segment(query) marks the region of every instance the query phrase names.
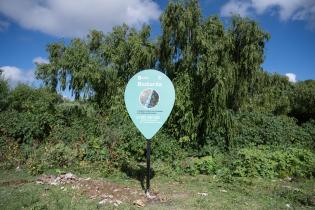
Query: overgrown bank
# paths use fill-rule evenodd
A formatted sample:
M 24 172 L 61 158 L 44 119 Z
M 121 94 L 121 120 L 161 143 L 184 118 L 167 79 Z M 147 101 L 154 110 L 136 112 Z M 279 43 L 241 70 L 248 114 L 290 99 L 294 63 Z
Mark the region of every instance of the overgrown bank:
M 166 124 L 153 140 L 152 151 L 153 169 L 156 174 L 174 175 L 183 174 L 197 174 L 216 175 L 227 181 L 231 181 L 235 177 L 300 177 L 313 178 L 315 171 L 315 155 L 314 151 L 315 129 L 315 84 L 313 80 L 290 83 L 287 78 L 280 75 L 267 73 L 261 66 L 264 60 L 264 47 L 270 36 L 255 22 L 246 18 L 234 17 L 228 27 L 216 16 L 203 17 L 197 0 L 179 2 L 171 1 L 161 17 L 161 35 L 153 42 L 150 37 L 150 26 L 137 30 L 126 25 L 115 27 L 111 33 L 107 34 L 94 30 L 84 39 L 75 38 L 68 44 L 60 42 L 48 44 L 49 64 L 37 64 L 36 76 L 44 83 L 44 88 L 33 88 L 26 85 L 19 85 L 13 89 L 9 88 L 7 81 L 1 78 L 0 85 L 0 160 L 2 168 L 24 167 L 33 174 L 39 174 L 53 168 L 63 169 L 71 168 L 79 172 L 97 170 L 104 175 L 108 175 L 117 170 L 123 171 L 132 176 L 143 176 L 140 172 L 145 156 L 145 141 L 133 125 L 126 112 L 123 99 L 123 92 L 128 79 L 141 69 L 154 68 L 167 74 L 173 82 L 176 89 L 176 100 L 174 109 Z M 68 89 L 74 94 L 75 102 L 64 99 L 56 93 L 60 90 Z

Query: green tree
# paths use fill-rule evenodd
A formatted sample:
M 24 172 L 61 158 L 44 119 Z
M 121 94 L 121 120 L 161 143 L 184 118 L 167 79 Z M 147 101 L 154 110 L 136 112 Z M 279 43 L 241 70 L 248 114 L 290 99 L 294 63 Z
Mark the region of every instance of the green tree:
M 305 122 L 309 120 L 310 119 L 315 119 L 315 80 L 305 80 L 307 81 L 302 81 L 297 83 L 295 86 L 293 93 L 292 100 L 292 110 L 289 114 L 295 117 L 301 122 Z
M 225 134 L 226 148 L 231 147 L 232 129 L 232 120 L 231 116 L 233 111 L 239 111 L 249 100 L 252 93 L 254 81 L 258 73 L 262 71 L 261 66 L 264 59 L 264 50 L 265 42 L 269 39 L 269 35 L 261 29 L 257 23 L 247 18 L 233 17 L 231 26 L 226 31 L 223 24 L 218 17 L 210 17 L 204 21 L 202 18 L 198 1 L 194 0 L 187 1 L 171 1 L 164 12 L 161 17 L 162 35 L 159 41 L 159 66 L 161 70 L 166 72 L 175 83 L 176 91 L 176 100 L 174 110 L 168 125 L 172 134 L 184 141 L 193 142 L 193 145 L 203 145 L 207 136 L 214 130 L 219 128 L 223 128 Z
M 37 67 L 35 74 L 36 74 L 36 78 L 43 81 L 46 86 L 52 91 L 55 92 L 57 88 L 59 80 L 61 82 L 60 86 L 65 87 L 66 83 L 67 72 L 62 68 L 62 59 L 61 59 L 64 53 L 65 47 L 63 43 L 53 43 L 48 45 L 46 49 L 49 55 L 49 62 L 48 64 L 44 63 L 36 63 Z
M 117 86 L 121 86 L 126 83 L 131 76 L 138 71 L 145 68 L 150 68 L 154 67 L 156 62 L 155 55 L 155 45 L 149 41 L 150 31 L 150 27 L 145 24 L 139 32 L 134 28 L 130 28 L 126 25 L 115 27 L 112 32 L 105 36 L 102 32 L 93 30 L 88 34 L 87 39 L 80 39 L 78 38 L 72 39 L 69 45 L 65 45 L 61 43 L 55 43 L 48 45 L 47 49 L 49 56 L 49 64 L 37 64 L 36 74 L 37 78 L 44 81 L 44 84 L 54 91 L 58 88 L 62 90 L 69 89 L 78 101 L 82 95 L 85 98 L 95 98 L 100 105 L 104 99 L 109 101 Z
M 8 104 L 9 87 L 8 81 L 4 78 L 2 74 L 3 74 L 3 72 L 0 68 L 0 112 L 6 109 L 6 108 Z
M 256 76 L 259 71 L 262 71 L 261 66 L 264 60 L 264 52 L 265 42 L 269 40 L 269 34 L 263 31 L 256 22 L 247 18 L 242 18 L 238 16 L 235 16 L 232 21 L 232 25 L 228 32 L 232 43 L 230 55 L 231 55 L 231 60 L 234 70 L 234 76 L 231 81 L 234 85 L 232 93 L 231 91 L 229 106 L 235 110 L 240 110 L 241 108 L 248 99 L 248 95 L 252 95 L 253 83 Z
M 278 115 L 284 115 L 288 114 L 291 110 L 291 96 L 294 89 L 293 84 L 289 82 L 287 77 L 276 74 L 270 74 L 261 70 L 256 76 L 254 80 L 254 83 L 252 87 L 252 91 L 249 100 L 245 105 L 243 109 L 249 111 L 263 112 L 268 113 L 272 113 Z

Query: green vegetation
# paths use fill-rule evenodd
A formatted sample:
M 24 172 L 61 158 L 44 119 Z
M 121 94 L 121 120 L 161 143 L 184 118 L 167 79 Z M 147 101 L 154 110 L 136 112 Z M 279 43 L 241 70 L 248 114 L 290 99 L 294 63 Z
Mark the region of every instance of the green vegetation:
M 182 176 L 176 180 L 165 177 L 155 177 L 152 181 L 152 187 L 155 191 L 159 191 L 167 199 L 163 202 L 149 203 L 142 209 L 232 209 L 246 209 L 250 210 L 257 209 L 313 209 L 315 204 L 314 198 L 315 194 L 312 186 L 314 186 L 314 180 L 297 180 L 293 182 L 279 179 L 270 180 L 266 179 L 248 178 L 238 178 L 233 182 L 228 183 L 222 181 L 216 177 L 199 175 L 194 177 L 188 176 Z M 115 209 L 115 207 L 110 205 L 102 205 L 98 204 L 100 199 L 93 200 L 82 187 L 73 189 L 71 185 L 56 186 L 35 184 L 34 178 L 22 171 L 16 171 L 10 170 L 4 171 L 0 170 L 0 208 L 8 210 L 19 209 L 56 209 L 60 210 L 79 209 Z M 125 174 L 119 174 L 115 177 L 111 177 L 101 180 L 116 183 L 118 179 L 121 186 L 127 186 L 133 189 L 138 189 L 138 182 L 123 175 Z M 140 209 L 131 203 L 124 203 L 119 205 L 118 209 Z
M 150 26 L 144 25 L 140 30 L 124 25 L 116 27 L 108 34 L 92 30 L 86 39 L 75 38 L 68 44 L 61 42 L 48 44 L 49 64 L 37 64 L 36 77 L 43 81 L 44 87 L 36 88 L 21 84 L 11 89 L 4 78 L 0 77 L 0 168 L 8 170 L 19 166 L 34 176 L 52 170 L 65 171 L 70 170 L 81 175 L 91 170 L 102 177 L 108 177 L 122 172 L 135 178 L 141 177 L 141 164 L 145 159 L 145 140 L 132 123 L 126 111 L 123 98 L 124 89 L 129 79 L 138 71 L 148 68 L 154 68 L 168 75 L 173 82 L 176 90 L 176 99 L 174 108 L 168 120 L 152 141 L 152 156 L 154 175 L 160 177 L 167 176 L 171 179 L 184 179 L 188 182 L 187 188 L 197 191 L 198 186 L 204 190 L 203 184 L 215 191 L 207 198 L 194 197 L 183 203 L 179 198 L 176 208 L 199 209 L 215 208 L 235 209 L 233 205 L 239 205 L 241 209 L 285 209 L 285 201 L 289 200 L 296 203 L 301 207 L 311 205 L 309 192 L 280 189 L 277 183 L 272 183 L 267 179 L 276 178 L 304 179 L 291 185 L 313 183 L 315 171 L 315 81 L 311 80 L 292 83 L 284 76 L 266 73 L 261 66 L 264 60 L 264 47 L 270 36 L 255 22 L 247 18 L 234 17 L 227 27 L 217 16 L 203 18 L 197 0 L 171 1 L 161 17 L 162 34 L 153 42 L 150 38 Z M 56 208 L 60 205 L 69 204 L 70 197 L 65 197 L 56 190 L 49 191 L 50 196 L 57 196 L 64 203 L 38 203 L 38 199 L 44 188 L 25 184 L 21 193 L 14 188 L 1 186 L 1 201 L 7 200 L 6 205 L 13 209 L 28 205 L 34 209 Z M 183 178 L 188 175 L 215 177 L 232 191 L 221 196 L 216 195 L 217 184 L 202 181 L 193 186 L 193 182 Z M 60 90 L 69 89 L 75 97 L 74 101 L 66 100 L 56 93 Z M 265 178 L 244 191 L 243 187 L 257 177 Z M 94 208 L 92 203 L 74 203 L 72 207 Z M 22 202 L 14 207 L 9 193 Z M 251 196 L 246 205 L 241 201 L 247 196 Z M 210 203 L 213 198 L 225 201 L 218 203 Z M 256 184 L 264 189 L 254 191 Z M 241 179 L 244 184 L 236 185 Z M 27 194 L 31 197 L 20 198 Z M 71 209 L 66 206 L 61 207 L 65 209 Z M 231 200 L 234 195 L 237 200 Z

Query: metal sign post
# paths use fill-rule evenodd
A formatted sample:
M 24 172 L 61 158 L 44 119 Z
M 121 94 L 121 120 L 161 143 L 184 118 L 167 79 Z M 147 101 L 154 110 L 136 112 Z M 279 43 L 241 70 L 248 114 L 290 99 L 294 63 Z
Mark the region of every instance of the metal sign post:
M 151 170 L 150 165 L 150 159 L 151 143 L 151 139 L 150 139 L 148 140 L 147 141 L 146 157 L 147 164 L 147 168 L 146 183 L 146 190 L 145 192 L 147 196 L 149 196 L 150 188 L 150 179 L 151 173 L 149 172 L 151 172 L 150 168 Z
M 175 92 L 174 87 L 170 79 L 163 73 L 156 70 L 151 69 L 145 70 L 139 72 L 130 79 L 125 90 L 125 102 L 127 110 L 133 122 L 147 140 L 147 148 L 146 152 L 147 166 L 146 189 L 145 191 L 148 198 L 152 197 L 149 195 L 150 187 L 150 177 L 151 173 L 150 166 L 151 139 L 165 123 L 172 110 L 175 100 Z

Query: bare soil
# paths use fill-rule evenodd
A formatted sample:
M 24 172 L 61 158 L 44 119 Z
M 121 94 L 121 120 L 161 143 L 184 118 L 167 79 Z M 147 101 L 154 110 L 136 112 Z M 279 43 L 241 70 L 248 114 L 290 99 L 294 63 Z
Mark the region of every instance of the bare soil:
M 84 178 L 80 178 L 70 173 L 57 176 L 49 175 L 43 175 L 39 177 L 36 181 L 37 184 L 45 184 L 50 185 L 59 186 L 63 189 L 67 187 L 80 190 L 81 193 L 87 197 L 93 200 L 97 200 L 101 204 L 109 204 L 117 206 L 123 203 L 133 204 L 139 207 L 143 207 L 149 204 L 164 203 L 170 200 L 166 197 L 159 194 L 161 193 L 152 191 L 148 197 L 142 190 L 120 184 L 114 183 L 104 180 L 94 180 L 89 178 L 85 179 Z

